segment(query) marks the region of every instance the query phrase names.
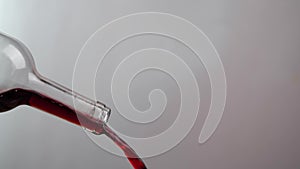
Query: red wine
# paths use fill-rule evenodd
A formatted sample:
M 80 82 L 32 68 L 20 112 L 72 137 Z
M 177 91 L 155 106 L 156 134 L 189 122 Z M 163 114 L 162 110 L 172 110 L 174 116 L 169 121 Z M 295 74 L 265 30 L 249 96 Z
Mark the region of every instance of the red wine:
M 67 106 L 60 103 L 59 102 L 35 92 L 22 89 L 13 89 L 0 94 L 0 112 L 8 111 L 20 105 L 28 105 L 39 109 L 61 118 L 70 122 L 77 125 L 82 126 L 88 129 L 95 130 L 98 132 L 96 133 L 104 134 L 114 141 L 114 143 L 120 147 L 123 151 L 127 157 L 132 166 L 136 169 L 146 169 L 146 167 L 142 160 L 138 156 L 132 148 L 124 141 L 119 137 L 104 123 L 100 123 L 94 119 L 87 116 L 76 114 L 76 111 Z
M 104 123 L 103 127 L 105 134 L 106 135 L 112 140 L 113 140 L 115 144 L 116 144 L 122 149 L 124 153 L 127 157 L 127 158 L 131 164 L 135 169 L 146 169 L 146 167 L 142 160 L 143 159 L 140 159 L 133 149 L 124 141 L 110 128 L 105 124 Z

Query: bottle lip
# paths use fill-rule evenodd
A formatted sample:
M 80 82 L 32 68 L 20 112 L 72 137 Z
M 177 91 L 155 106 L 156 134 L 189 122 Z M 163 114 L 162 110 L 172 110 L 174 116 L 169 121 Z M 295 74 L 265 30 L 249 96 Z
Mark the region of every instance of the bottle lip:
M 95 106 L 95 110 L 94 117 L 96 116 L 96 118 L 105 123 L 107 123 L 109 119 L 111 113 L 111 109 L 107 107 L 106 106 L 106 105 L 98 101 L 97 101 Z

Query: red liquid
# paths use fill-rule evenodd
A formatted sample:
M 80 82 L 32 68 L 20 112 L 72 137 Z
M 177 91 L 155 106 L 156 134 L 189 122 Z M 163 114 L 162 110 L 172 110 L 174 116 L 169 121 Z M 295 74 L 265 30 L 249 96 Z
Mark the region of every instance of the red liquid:
M 142 160 L 143 159 L 140 159 L 133 149 L 124 141 L 113 131 L 105 124 L 104 123 L 103 128 L 105 133 L 110 139 L 114 141 L 114 143 L 118 145 L 123 151 L 127 157 L 127 158 L 131 164 L 135 169 L 146 169 L 146 167 Z
M 8 111 L 20 105 L 28 105 L 39 109 L 49 113 L 66 120 L 72 123 L 92 130 L 96 129 L 98 133 L 104 134 L 114 141 L 114 143 L 120 147 L 123 151 L 127 157 L 132 166 L 136 169 L 146 169 L 146 167 L 142 160 L 138 156 L 130 146 L 120 138 L 105 124 L 94 120 L 87 116 L 79 115 L 72 109 L 64 105 L 63 105 L 56 101 L 41 95 L 34 92 L 21 89 L 14 89 L 0 94 L 0 112 Z

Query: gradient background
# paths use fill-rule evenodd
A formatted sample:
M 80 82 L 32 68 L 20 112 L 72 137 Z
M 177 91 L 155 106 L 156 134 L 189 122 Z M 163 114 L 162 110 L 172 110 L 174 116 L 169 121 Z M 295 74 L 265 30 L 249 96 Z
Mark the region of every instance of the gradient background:
M 31 0 L 0 0 L 0 30 L 17 38 L 25 43 L 33 54 L 37 68 L 41 74 L 68 87 L 72 87 L 72 77 L 75 61 L 80 49 L 89 36 L 100 27 L 112 20 L 131 13 L 150 11 L 165 12 L 180 16 L 192 22 L 206 33 L 217 49 L 224 65 L 228 88 L 227 103 L 222 121 L 213 136 L 204 144 L 198 144 L 198 137 L 209 108 L 210 96 L 209 79 L 203 66 L 192 53 L 170 39 L 154 36 L 146 36 L 130 39 L 117 47 L 107 58 L 104 66 L 98 72 L 96 79 L 96 97 L 110 106 L 113 110 L 110 123 L 117 131 L 136 137 L 143 137 L 160 133 L 172 124 L 177 115 L 180 101 L 178 87 L 172 78 L 161 72 L 152 70 L 142 73 L 132 82 L 130 96 L 135 107 L 143 111 L 149 107 L 147 99 L 149 91 L 156 88 L 164 90 L 168 99 L 168 104 L 163 116 L 158 120 L 147 125 L 140 125 L 131 123 L 123 118 L 115 111 L 109 90 L 110 84 L 103 79 L 110 79 L 113 65 L 123 58 L 122 53 L 139 47 L 156 45 L 173 50 L 186 61 L 197 77 L 201 95 L 201 113 L 189 135 L 178 145 L 167 153 L 144 160 L 149 168 L 168 168 L 179 169 L 183 168 L 220 169 L 267 169 L 292 169 L 300 167 L 300 65 L 300 0 L 264 0 L 242 1 L 236 0 L 214 1 L 173 1 L 128 1 L 111 1 L 55 0 L 51 1 Z M 64 169 L 131 168 L 126 159 L 115 156 L 103 150 L 93 143 L 79 127 L 67 123 L 57 118 L 28 107 L 19 107 L 7 113 L 0 114 L 0 168 L 7 169 L 45 169 L 60 168 Z

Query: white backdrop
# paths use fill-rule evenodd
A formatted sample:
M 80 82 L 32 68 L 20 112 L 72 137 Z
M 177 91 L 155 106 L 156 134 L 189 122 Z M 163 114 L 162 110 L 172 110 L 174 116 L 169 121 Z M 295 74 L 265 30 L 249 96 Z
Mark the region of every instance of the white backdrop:
M 219 53 L 224 66 L 227 79 L 227 101 L 223 118 L 214 135 L 204 144 L 198 144 L 198 137 L 209 107 L 210 95 L 209 79 L 203 66 L 188 52 L 169 39 L 158 39 L 152 35 L 126 41 L 120 48 L 109 55 L 105 67 L 122 57 L 122 50 L 137 47 L 142 39 L 144 44 L 154 44 L 160 41 L 160 45 L 171 46 L 181 54 L 196 75 L 201 95 L 201 105 L 196 123 L 186 138 L 172 150 L 158 156 L 144 159 L 149 168 L 168 168 L 179 169 L 183 168 L 222 169 L 242 168 L 247 169 L 263 169 L 267 168 L 278 169 L 291 169 L 299 167 L 300 151 L 300 106 L 299 102 L 300 98 L 300 19 L 300 0 L 266 0 L 240 1 L 236 0 L 214 1 L 130 1 L 104 1 L 58 0 L 53 1 L 29 0 L 0 0 L 0 30 L 23 41 L 30 49 L 34 57 L 37 68 L 41 74 L 71 88 L 74 65 L 81 48 L 90 35 L 103 25 L 119 17 L 138 12 L 165 12 L 185 18 L 203 30 L 214 44 Z M 37 110 L 23 106 L 0 115 L 0 168 L 13 169 L 62 168 L 66 169 L 97 168 L 131 168 L 126 159 L 111 154 L 101 149 L 88 138 L 82 129 L 57 118 Z M 105 72 L 100 72 L 96 79 L 96 90 L 97 98 L 113 108 L 110 123 L 116 130 L 131 136 L 142 137 L 159 133 L 165 130 L 177 117 L 179 98 L 178 88 L 172 79 L 165 74 L 154 70 L 140 75 L 132 82 L 130 97 L 137 109 L 146 110 L 149 106 L 146 95 L 154 88 L 162 88 L 168 97 L 168 104 L 162 117 L 148 126 L 131 123 L 118 114 L 111 99 L 109 88 L 101 79 L 105 79 Z M 85 91 L 80 92 L 92 97 Z M 152 83 L 147 83 L 150 76 Z M 82 85 L 86 85 L 83 80 Z

